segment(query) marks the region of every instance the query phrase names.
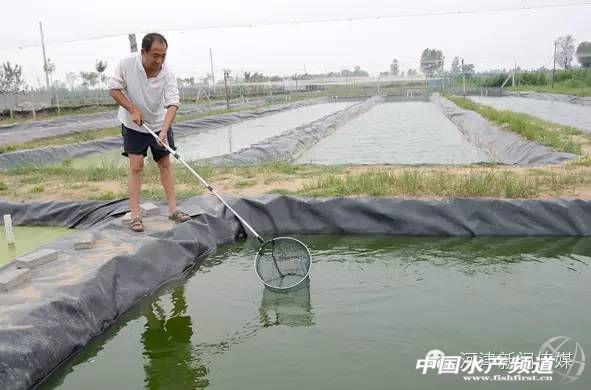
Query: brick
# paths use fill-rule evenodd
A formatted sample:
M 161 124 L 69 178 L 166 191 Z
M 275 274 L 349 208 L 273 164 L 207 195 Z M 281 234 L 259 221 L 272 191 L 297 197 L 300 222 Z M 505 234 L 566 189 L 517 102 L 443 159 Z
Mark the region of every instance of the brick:
M 8 268 L 0 271 L 0 291 L 8 291 L 29 278 L 30 274 L 30 269 Z
M 96 234 L 92 233 L 83 233 L 78 236 L 74 244 L 74 249 L 77 250 L 84 250 L 93 248 L 96 241 Z
M 18 268 L 29 268 L 31 269 L 43 264 L 56 260 L 58 257 L 58 252 L 53 249 L 42 249 L 20 257 L 19 257 L 14 260 L 15 264 Z
M 140 205 L 140 207 L 142 211 L 142 215 L 147 216 L 156 215 L 159 213 L 160 209 L 159 207 L 152 203 L 144 203 Z

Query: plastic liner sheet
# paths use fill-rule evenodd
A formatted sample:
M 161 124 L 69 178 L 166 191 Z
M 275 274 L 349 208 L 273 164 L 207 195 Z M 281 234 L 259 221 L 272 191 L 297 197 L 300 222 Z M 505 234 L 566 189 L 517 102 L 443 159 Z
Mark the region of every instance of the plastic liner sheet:
M 179 205 L 194 218 L 189 222 L 175 225 L 166 218 L 166 206 L 161 206 L 160 215 L 143 218 L 147 230 L 140 234 L 132 232 L 117 219 L 106 223 L 99 221 L 90 228 L 98 238 L 94 248 L 82 251 L 72 250 L 77 233 L 44 246 L 62 251 L 59 258 L 32 270 L 29 280 L 0 295 L 0 389 L 26 389 L 38 383 L 60 364 L 100 333 L 140 299 L 170 281 L 181 277 L 188 267 L 198 264 L 220 244 L 243 238 L 246 232 L 234 216 L 211 195 L 189 198 Z M 290 233 L 317 233 L 474 236 L 479 235 L 519 236 L 524 235 L 591 235 L 591 202 L 580 200 L 502 200 L 480 199 L 422 200 L 384 198 L 354 198 L 304 199 L 275 195 L 248 199 L 228 197 L 228 202 L 265 237 Z M 61 204 L 60 212 L 54 214 L 54 224 L 61 226 L 81 218 L 77 214 L 88 205 L 74 202 Z M 21 216 L 18 222 L 27 222 L 43 209 L 43 205 L 19 205 Z M 116 217 L 120 210 L 115 208 L 104 216 Z M 1 211 L 14 206 L 3 203 Z M 47 204 L 48 211 L 56 207 L 52 204 Z M 106 208 L 114 205 L 105 201 Z
M 502 130 L 492 124 L 475 112 L 461 108 L 449 100 L 435 94 L 430 99 L 441 108 L 445 116 L 454 123 L 469 141 L 489 152 L 497 162 L 504 164 L 521 165 L 546 165 L 559 164 L 575 158 L 575 154 L 554 151 L 547 147 L 525 139 L 514 133 Z
M 560 94 L 544 93 L 524 91 L 506 91 L 505 94 L 511 96 L 530 98 L 541 100 L 548 100 L 553 101 L 591 106 L 591 97 L 583 97 L 571 95 Z
M 71 228 L 88 228 L 111 220 L 129 211 L 128 203 L 126 199 L 111 201 L 57 202 L 59 201 L 28 203 L 15 203 L 4 201 L 0 199 L 0 215 L 10 214 L 14 225 L 39 226 L 53 226 Z
M 114 136 L 81 143 L 24 150 L 0 154 L 0 170 L 5 170 L 24 165 L 43 165 L 57 163 L 65 160 L 83 156 L 94 153 L 108 151 L 122 147 L 122 136 Z M 173 125 L 174 131 L 177 136 L 197 133 L 203 129 L 227 125 L 249 119 L 257 118 L 268 115 L 325 101 L 325 99 L 321 98 L 284 105 L 280 105 L 263 109 L 244 111 L 179 122 Z M 116 121 L 114 127 L 121 124 Z

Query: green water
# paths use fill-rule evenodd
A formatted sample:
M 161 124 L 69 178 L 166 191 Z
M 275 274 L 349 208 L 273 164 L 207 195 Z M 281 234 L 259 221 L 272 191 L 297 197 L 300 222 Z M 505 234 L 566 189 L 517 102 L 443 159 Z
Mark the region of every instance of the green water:
M 55 227 L 37 227 L 13 226 L 13 230 L 15 238 L 15 246 L 9 246 L 6 240 L 4 226 L 0 226 L 2 231 L 0 234 L 0 266 L 4 265 L 16 257 L 28 253 L 67 234 L 72 233 L 71 229 Z
M 571 238 L 423 238 L 325 235 L 297 237 L 310 244 L 314 259 L 309 287 L 284 295 L 263 290 L 252 270 L 252 260 L 257 248 L 256 242 L 239 243 L 222 249 L 182 280 L 145 299 L 52 376 L 41 388 L 48 389 L 187 389 L 208 387 L 219 389 L 459 389 L 479 387 L 505 389 L 591 389 L 591 368 L 587 368 L 575 382 L 564 386 L 556 374 L 553 382 L 494 382 L 477 386 L 455 374 L 439 375 L 432 371 L 423 376 L 416 368 L 417 359 L 424 359 L 428 351 L 438 349 L 447 354 L 517 352 L 537 354 L 544 341 L 557 336 L 567 336 L 579 343 L 588 356 L 591 351 L 589 296 L 591 292 L 591 239 Z
M 297 163 L 330 164 L 468 164 L 491 160 L 488 154 L 469 142 L 452 122 L 448 120 L 434 103 L 426 102 L 397 102 L 377 105 L 369 111 L 338 128 L 334 133 L 322 139 L 318 143 L 307 150 L 297 159 Z

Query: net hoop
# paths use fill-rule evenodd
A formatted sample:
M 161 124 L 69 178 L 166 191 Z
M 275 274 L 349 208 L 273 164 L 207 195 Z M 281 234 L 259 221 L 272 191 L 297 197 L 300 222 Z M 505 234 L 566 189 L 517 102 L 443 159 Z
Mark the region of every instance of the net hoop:
M 266 288 L 274 291 L 283 292 L 293 289 L 300 285 L 305 281 L 309 279 L 310 272 L 312 259 L 310 251 L 308 247 L 301 241 L 291 237 L 276 237 L 272 239 L 264 242 L 260 247 L 255 257 L 253 265 L 255 273 L 260 281 L 264 284 Z M 279 287 L 268 284 L 264 279 L 259 273 L 257 265 L 261 252 L 265 246 L 272 242 L 277 240 L 290 240 L 296 242 L 304 248 L 305 248 L 309 259 L 308 268 L 307 266 L 306 274 L 296 283 L 292 285 L 284 287 Z

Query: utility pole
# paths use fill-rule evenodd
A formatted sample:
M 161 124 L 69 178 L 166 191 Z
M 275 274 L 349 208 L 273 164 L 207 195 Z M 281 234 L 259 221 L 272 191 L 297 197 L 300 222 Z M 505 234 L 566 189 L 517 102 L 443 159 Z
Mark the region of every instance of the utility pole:
M 512 79 L 512 87 L 515 87 L 515 78 L 517 69 L 517 65 L 515 62 L 514 69 Z
M 138 51 L 136 37 L 135 33 L 131 33 L 127 35 L 130 43 L 130 51 L 131 53 L 135 53 Z
M 49 77 L 49 71 L 47 62 L 46 53 L 42 24 L 43 23 L 39 22 L 41 41 L 43 57 L 43 61 L 44 63 L 43 67 L 45 75 L 47 92 L 49 93 L 50 88 Z
M 463 84 L 463 93 L 464 99 L 466 96 L 466 89 L 465 74 L 464 61 L 463 57 L 461 61 L 461 65 Z
M 551 84 L 551 88 L 553 88 L 554 84 L 555 75 L 556 65 L 556 58 L 557 44 L 557 40 L 555 40 L 554 43 L 554 48 L 553 67 Z
M 445 74 L 444 65 L 444 61 L 442 58 L 441 63 L 441 69 L 442 85 L 442 93 L 445 93 Z
M 377 95 L 380 95 L 380 86 L 381 76 L 382 75 L 378 74 L 377 83 Z
M 230 70 L 224 69 L 224 76 L 225 92 L 226 96 L 227 108 L 228 110 L 230 107 L 228 90 L 228 86 L 227 82 L 230 74 Z
M 212 49 L 210 47 L 209 51 L 210 53 L 210 57 L 211 75 L 212 85 L 215 89 L 215 84 L 214 71 L 212 55 Z

